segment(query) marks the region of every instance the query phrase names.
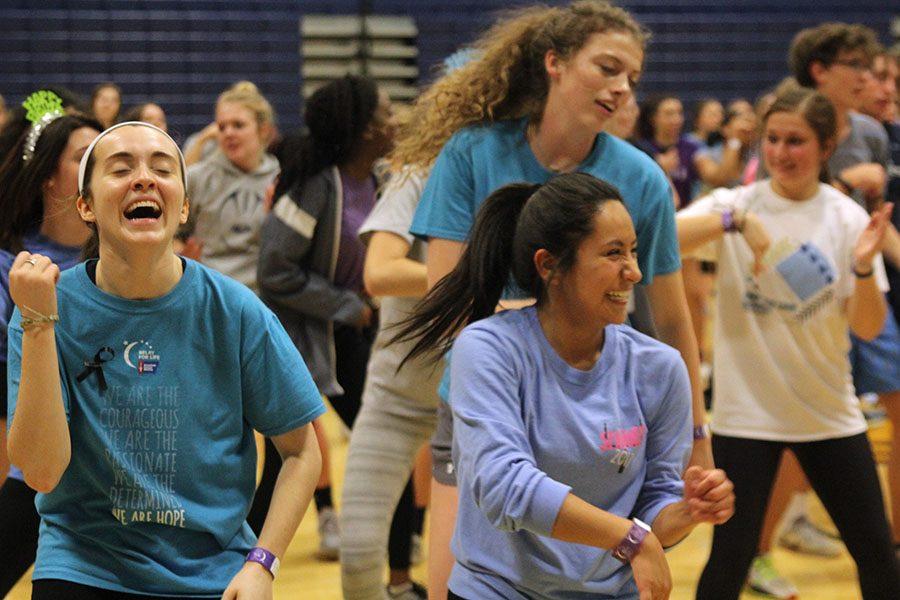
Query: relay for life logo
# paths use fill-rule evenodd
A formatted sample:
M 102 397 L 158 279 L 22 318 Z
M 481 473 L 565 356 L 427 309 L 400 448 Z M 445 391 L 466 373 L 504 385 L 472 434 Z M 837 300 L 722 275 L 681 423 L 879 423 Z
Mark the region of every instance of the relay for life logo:
M 126 365 L 131 368 L 136 370 L 140 374 L 155 374 L 158 369 L 160 361 L 160 356 L 154 350 L 150 342 L 144 340 L 132 341 L 125 340 L 123 343 L 124 347 L 123 356 Z

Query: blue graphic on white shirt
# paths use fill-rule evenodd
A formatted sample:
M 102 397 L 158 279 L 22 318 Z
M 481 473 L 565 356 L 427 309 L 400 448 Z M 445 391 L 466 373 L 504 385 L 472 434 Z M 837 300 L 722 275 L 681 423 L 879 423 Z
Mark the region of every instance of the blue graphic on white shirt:
M 800 321 L 808 320 L 834 299 L 834 287 L 836 280 L 836 271 L 830 259 L 812 242 L 799 243 L 783 238 L 771 248 L 764 259 L 767 269 L 759 276 L 747 275 L 746 280 L 747 288 L 743 304 L 745 308 L 763 316 L 777 310 Z
M 776 266 L 777 271 L 782 275 L 792 290 L 802 301 L 806 301 L 834 282 L 835 274 L 828 258 L 814 245 L 810 243 L 805 243 L 800 245 L 799 249 Z

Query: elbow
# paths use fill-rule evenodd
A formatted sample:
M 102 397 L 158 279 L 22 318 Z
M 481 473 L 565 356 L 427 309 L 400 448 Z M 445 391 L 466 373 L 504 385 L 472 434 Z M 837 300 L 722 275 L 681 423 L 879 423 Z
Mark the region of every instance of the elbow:
M 859 325 L 851 327 L 854 336 L 865 342 L 872 342 L 878 337 L 882 330 L 884 323 L 883 318 L 878 326 L 871 324 Z
M 385 292 L 382 280 L 376 270 L 369 268 L 365 268 L 363 274 L 364 289 L 369 297 L 375 297 L 387 295 Z
M 59 483 L 68 465 L 68 458 L 62 461 L 52 464 L 44 460 L 34 461 L 30 464 L 14 459 L 12 454 L 10 457 L 12 464 L 16 464 L 21 469 L 24 476 L 25 483 L 31 488 L 40 493 L 47 494 L 53 491 Z M 24 464 L 28 466 L 21 466 Z
M 872 308 L 865 318 L 850 319 L 850 330 L 856 337 L 865 342 L 871 342 L 877 338 L 883 330 L 887 319 L 887 308 L 883 299 L 878 305 Z
M 59 456 L 54 456 L 42 453 L 38 454 L 33 452 L 24 451 L 12 436 L 8 444 L 9 461 L 21 469 L 26 484 L 39 493 L 47 494 L 53 491 L 59 483 L 67 468 L 70 460 L 70 453 L 68 448 L 61 452 Z
M 36 473 L 23 470 L 25 482 L 28 486 L 37 492 L 43 494 L 49 494 L 55 489 L 62 477 L 62 471 L 57 475 L 46 473 Z

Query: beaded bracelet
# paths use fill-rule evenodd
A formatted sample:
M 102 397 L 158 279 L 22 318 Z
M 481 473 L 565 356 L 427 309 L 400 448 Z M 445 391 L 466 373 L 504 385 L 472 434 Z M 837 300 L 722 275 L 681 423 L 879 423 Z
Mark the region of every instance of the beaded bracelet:
M 23 305 L 21 308 L 37 316 L 35 317 L 27 317 L 23 316 L 21 319 L 21 326 L 23 330 L 27 330 L 29 327 L 49 323 L 58 323 L 60 319 L 59 314 L 45 315 L 29 307 Z

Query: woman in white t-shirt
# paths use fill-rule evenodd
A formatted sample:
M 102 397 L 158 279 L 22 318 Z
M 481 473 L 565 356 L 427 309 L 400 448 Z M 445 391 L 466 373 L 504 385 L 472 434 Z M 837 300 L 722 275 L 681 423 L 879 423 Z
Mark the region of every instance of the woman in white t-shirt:
M 718 251 L 719 304 L 715 324 L 713 447 L 716 464 L 730 474 L 738 500 L 734 519 L 715 528 L 711 556 L 698 584 L 697 599 L 737 599 L 756 549 L 767 501 L 783 450 L 791 448 L 836 525 L 857 565 L 864 599 L 900 599 L 900 572 L 893 552 L 876 470 L 866 433 L 866 425 L 855 398 L 848 359 L 849 331 L 864 339 L 878 335 L 887 312 L 882 293 L 887 286 L 879 253 L 892 206 L 888 205 L 869 216 L 855 202 L 822 181 L 827 159 L 836 144 L 835 110 L 824 96 L 810 90 L 793 89 L 783 92 L 765 115 L 762 155 L 771 178 L 732 190 L 718 189 L 678 214 L 679 243 L 686 254 L 714 240 Z

